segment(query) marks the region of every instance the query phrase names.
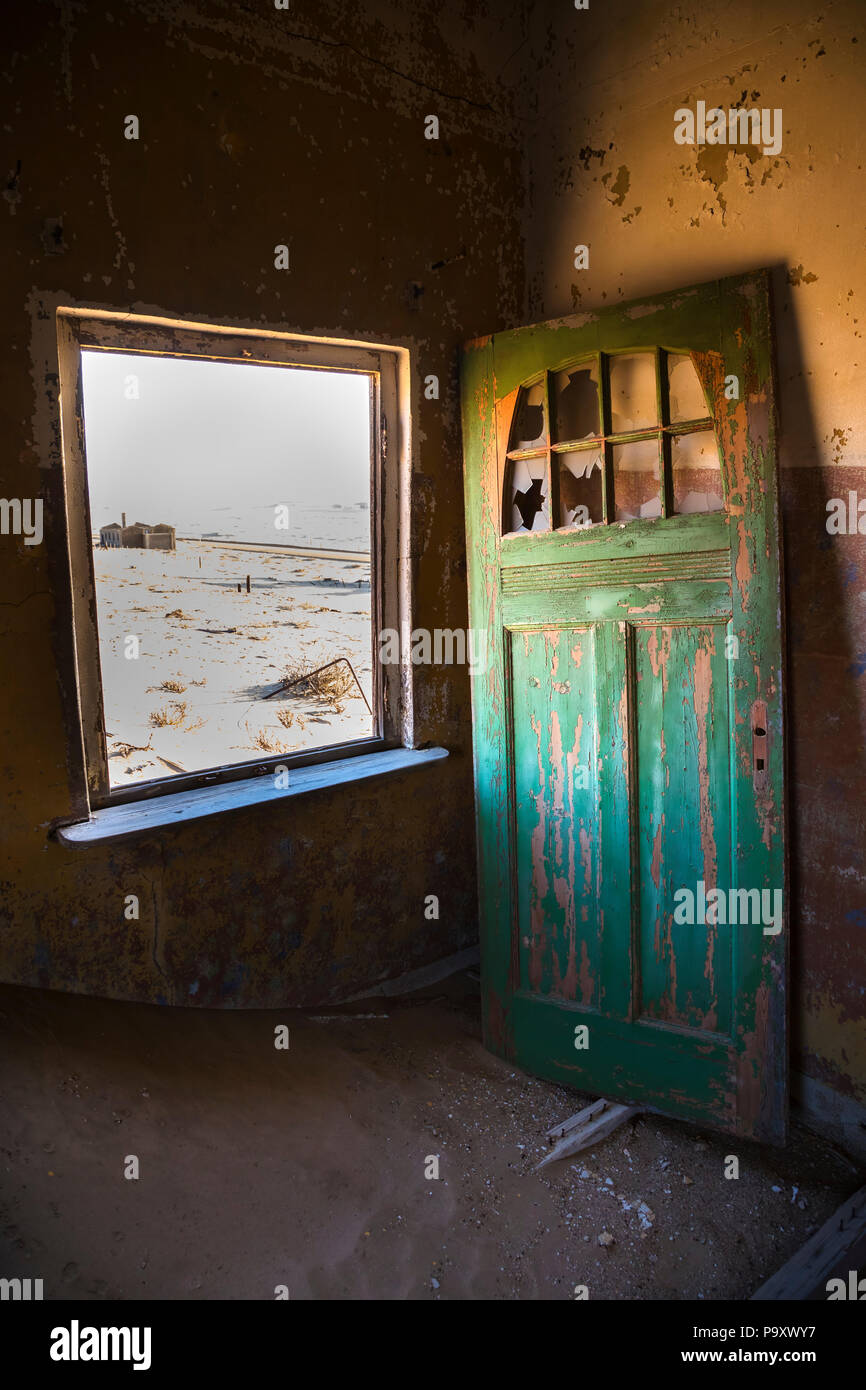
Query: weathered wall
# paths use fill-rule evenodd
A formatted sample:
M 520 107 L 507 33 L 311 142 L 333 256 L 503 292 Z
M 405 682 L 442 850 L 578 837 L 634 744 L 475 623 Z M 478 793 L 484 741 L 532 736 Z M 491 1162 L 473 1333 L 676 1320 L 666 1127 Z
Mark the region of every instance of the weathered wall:
M 406 345 L 412 352 L 414 624 L 421 627 L 466 627 L 466 601 L 457 361 L 463 339 L 522 319 L 521 162 L 508 88 L 509 60 L 524 36 L 518 5 L 462 2 L 245 6 L 224 0 L 188 4 L 133 0 L 121 6 L 40 3 L 16 7 L 5 17 L 2 245 L 0 404 L 3 497 L 44 497 L 59 468 L 56 378 L 41 365 L 41 346 L 54 330 L 39 304 L 69 303 Z M 67 731 L 57 661 L 65 659 L 51 556 L 59 554 L 61 519 L 54 507 L 40 548 L 0 536 L 0 757 L 3 797 L 0 873 L 0 977 L 29 984 L 171 1003 L 249 1006 L 305 1003 L 343 995 L 454 952 L 476 939 L 476 920 L 468 675 L 462 667 L 416 668 L 416 742 L 445 744 L 449 760 L 409 776 L 177 828 L 123 848 L 68 851 L 48 839 L 52 822 L 70 813 Z M 291 272 L 273 270 L 273 246 L 290 244 Z M 425 374 L 440 375 L 441 400 L 422 399 Z M 141 921 L 123 920 L 126 893 L 140 896 Z M 424 919 L 424 897 L 439 895 L 440 921 Z M 124 116 L 140 119 L 140 141 L 124 140 Z M 428 113 L 441 118 L 440 140 L 423 138 Z
M 851 0 L 817 9 L 801 0 L 724 0 L 711 6 L 604 6 L 592 0 L 586 12 L 550 2 L 532 7 L 532 64 L 539 75 L 529 141 L 531 188 L 527 220 L 530 319 L 541 319 L 764 266 L 773 267 L 783 512 L 786 532 L 789 681 L 793 1063 L 813 1109 L 835 1107 L 853 1140 L 859 1106 L 866 1102 L 866 836 L 863 789 L 866 770 L 866 535 L 827 535 L 825 501 L 855 492 L 866 501 L 866 396 L 863 391 L 864 273 L 864 12 Z M 710 106 L 783 108 L 783 143 L 775 157 L 744 147 L 679 145 L 674 142 L 674 111 L 702 99 Z M 575 271 L 573 247 L 590 245 L 590 268 Z
M 530 5 L 528 46 L 518 3 L 325 4 L 255 12 L 234 3 L 131 3 L 118 7 L 39 3 L 17 8 L 4 24 L 4 198 L 0 426 L 3 496 L 40 496 L 57 466 L 56 383 L 33 366 L 39 299 L 402 343 L 413 349 L 415 623 L 429 627 L 466 624 L 456 363 L 458 344 L 474 334 L 765 265 L 774 267 L 789 634 L 794 1055 L 816 1105 L 866 1101 L 863 1023 L 866 874 L 863 825 L 866 537 L 826 534 L 825 500 L 866 490 L 862 377 L 863 267 L 862 6 L 845 0 L 820 13 L 800 0 L 737 0 L 673 10 L 648 4 L 578 10 L 553 0 Z M 453 757 L 417 776 L 178 830 L 121 850 L 67 853 L 47 839 L 51 822 L 68 811 L 67 738 L 55 658 L 62 647 L 48 557 L 60 518 L 49 515 L 43 548 L 0 536 L 0 762 L 4 789 L 0 881 L 0 975 L 7 980 L 177 1003 L 267 1005 L 332 997 L 454 951 L 475 937 L 468 677 L 457 668 L 417 669 L 417 740 L 445 743 Z M 785 141 L 778 157 L 675 146 L 673 110 L 697 102 L 783 107 Z M 293 253 L 290 275 L 272 272 L 272 246 L 286 239 Z M 137 891 L 145 908 L 139 924 L 122 921 L 122 894 Z M 443 400 L 424 402 L 419 387 L 427 371 L 441 375 Z M 123 140 L 123 116 L 134 111 L 143 121 L 140 143 Z M 440 894 L 441 921 L 424 922 L 423 897 Z M 423 117 L 441 116 L 441 141 L 423 140 Z M 590 244 L 590 269 L 573 270 L 572 246 Z M 530 205 L 521 225 L 523 152 L 528 156 Z M 522 224 L 526 232 L 530 306 L 523 304 Z

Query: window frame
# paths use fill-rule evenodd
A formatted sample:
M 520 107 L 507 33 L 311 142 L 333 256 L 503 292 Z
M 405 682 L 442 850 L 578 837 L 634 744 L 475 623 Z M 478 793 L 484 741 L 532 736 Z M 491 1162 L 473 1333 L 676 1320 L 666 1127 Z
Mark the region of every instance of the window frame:
M 509 426 L 508 447 L 517 417 L 522 393 L 540 384 L 543 392 L 543 441 L 525 449 L 506 448 L 500 531 L 503 540 L 527 534 L 540 536 L 635 524 L 616 520 L 613 451 L 617 445 L 656 439 L 658 452 L 660 514 L 653 522 L 664 521 L 683 514 L 674 511 L 671 448 L 675 436 L 712 431 L 722 466 L 717 421 L 699 372 L 698 377 L 708 410 L 705 415 L 692 420 L 672 422 L 670 416 L 668 357 L 688 355 L 695 366 L 692 352 L 682 348 L 670 349 L 660 345 L 589 351 L 538 372 L 521 383 Z M 610 365 L 614 358 L 647 355 L 654 360 L 657 424 L 628 431 L 615 431 L 611 428 Z M 555 456 L 595 450 L 602 454 L 602 520 L 587 528 L 559 524 L 554 520 L 560 515 L 559 470 L 554 465 Z M 573 368 L 592 364 L 596 365 L 600 433 L 574 440 L 556 440 L 555 378 Z M 548 507 L 548 525 L 526 533 L 511 527 L 514 464 L 543 458 Z M 727 513 L 727 496 L 723 510 Z
M 354 340 L 325 338 L 101 310 L 64 306 L 56 308 L 62 466 L 75 671 L 71 694 L 82 742 L 72 755 L 87 795 L 88 811 L 268 774 L 278 767 L 297 768 L 411 745 L 411 674 L 404 651 L 398 663 L 384 664 L 378 659 L 382 629 L 402 631 L 409 620 L 408 523 L 409 432 L 407 403 L 409 362 L 406 348 Z M 172 774 L 126 788 L 110 787 L 85 441 L 82 354 L 87 349 L 119 353 L 364 373 L 370 378 L 371 473 L 370 504 L 371 646 L 374 730 L 370 737 L 294 753 L 262 756 L 195 772 Z

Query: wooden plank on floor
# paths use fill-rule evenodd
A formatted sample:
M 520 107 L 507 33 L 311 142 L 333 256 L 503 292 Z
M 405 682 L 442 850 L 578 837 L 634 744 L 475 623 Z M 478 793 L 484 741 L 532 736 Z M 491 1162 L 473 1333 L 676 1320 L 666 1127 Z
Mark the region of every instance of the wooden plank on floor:
M 549 1132 L 548 1139 L 560 1135 L 550 1152 L 536 1166 L 536 1171 L 550 1163 L 572 1155 L 604 1139 L 629 1119 L 640 1112 L 640 1107 L 629 1106 L 610 1102 L 602 1098 L 584 1109 Z
M 547 1132 L 547 1138 L 553 1141 L 560 1139 L 580 1125 L 584 1125 L 595 1116 L 607 1108 L 608 1104 L 606 1099 L 600 1098 Z
M 831 1276 L 846 1277 L 849 1270 L 840 1273 L 841 1265 L 863 1258 L 862 1246 L 866 1238 L 866 1185 L 843 1204 L 793 1257 L 752 1295 L 751 1301 L 808 1300 L 813 1297 L 827 1298 L 826 1283 Z M 851 1263 L 851 1268 L 856 1272 L 857 1264 Z

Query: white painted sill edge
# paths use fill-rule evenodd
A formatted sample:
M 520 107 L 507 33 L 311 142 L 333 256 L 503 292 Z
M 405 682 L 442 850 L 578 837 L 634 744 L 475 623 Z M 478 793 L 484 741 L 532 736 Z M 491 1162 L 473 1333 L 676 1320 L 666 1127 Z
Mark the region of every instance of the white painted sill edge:
M 288 787 L 275 788 L 273 776 L 261 775 L 103 808 L 93 812 L 89 820 L 58 827 L 54 834 L 61 843 L 73 847 L 116 840 L 252 806 L 278 802 L 317 790 L 341 786 L 418 768 L 448 758 L 448 751 L 440 746 L 422 749 L 397 748 L 289 770 Z

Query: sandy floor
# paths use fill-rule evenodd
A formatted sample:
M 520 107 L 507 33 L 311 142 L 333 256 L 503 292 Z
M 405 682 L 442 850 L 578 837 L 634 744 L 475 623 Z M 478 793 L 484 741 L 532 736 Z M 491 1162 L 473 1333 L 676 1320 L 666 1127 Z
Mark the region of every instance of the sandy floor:
M 465 972 L 425 992 L 312 1014 L 171 1010 L 3 987 L 0 992 L 2 1214 L 0 1221 L 0 1274 L 45 1279 L 45 1299 L 273 1299 L 276 1285 L 287 1284 L 292 1299 L 573 1299 L 575 1284 L 587 1284 L 591 1299 L 746 1299 L 862 1181 L 850 1163 L 796 1125 L 788 1149 L 779 1152 L 706 1134 L 672 1121 L 639 1117 L 591 1152 L 534 1173 L 546 1130 L 579 1108 L 579 1095 L 526 1076 L 484 1052 L 479 1040 L 477 984 Z M 740 1180 L 723 1179 L 724 1156 L 740 1155 Z M 274 1050 L 274 1026 L 290 1025 L 290 1049 Z M 139 1181 L 121 1176 L 129 1153 L 140 1158 Z M 440 1180 L 424 1179 L 425 1160 L 440 1155 Z
M 352 663 L 367 699 L 371 702 L 372 671 L 369 562 L 304 557 L 181 540 L 175 552 L 94 548 L 99 625 L 111 786 L 125 786 L 182 771 L 196 771 L 284 752 L 292 752 L 370 736 L 371 716 L 355 684 L 333 706 L 293 691 L 265 701 L 290 665 L 307 671 L 343 655 Z M 139 637 L 138 658 L 126 658 L 128 634 Z M 246 575 L 250 574 L 251 592 L 246 594 Z M 182 689 L 163 689 L 167 681 Z

